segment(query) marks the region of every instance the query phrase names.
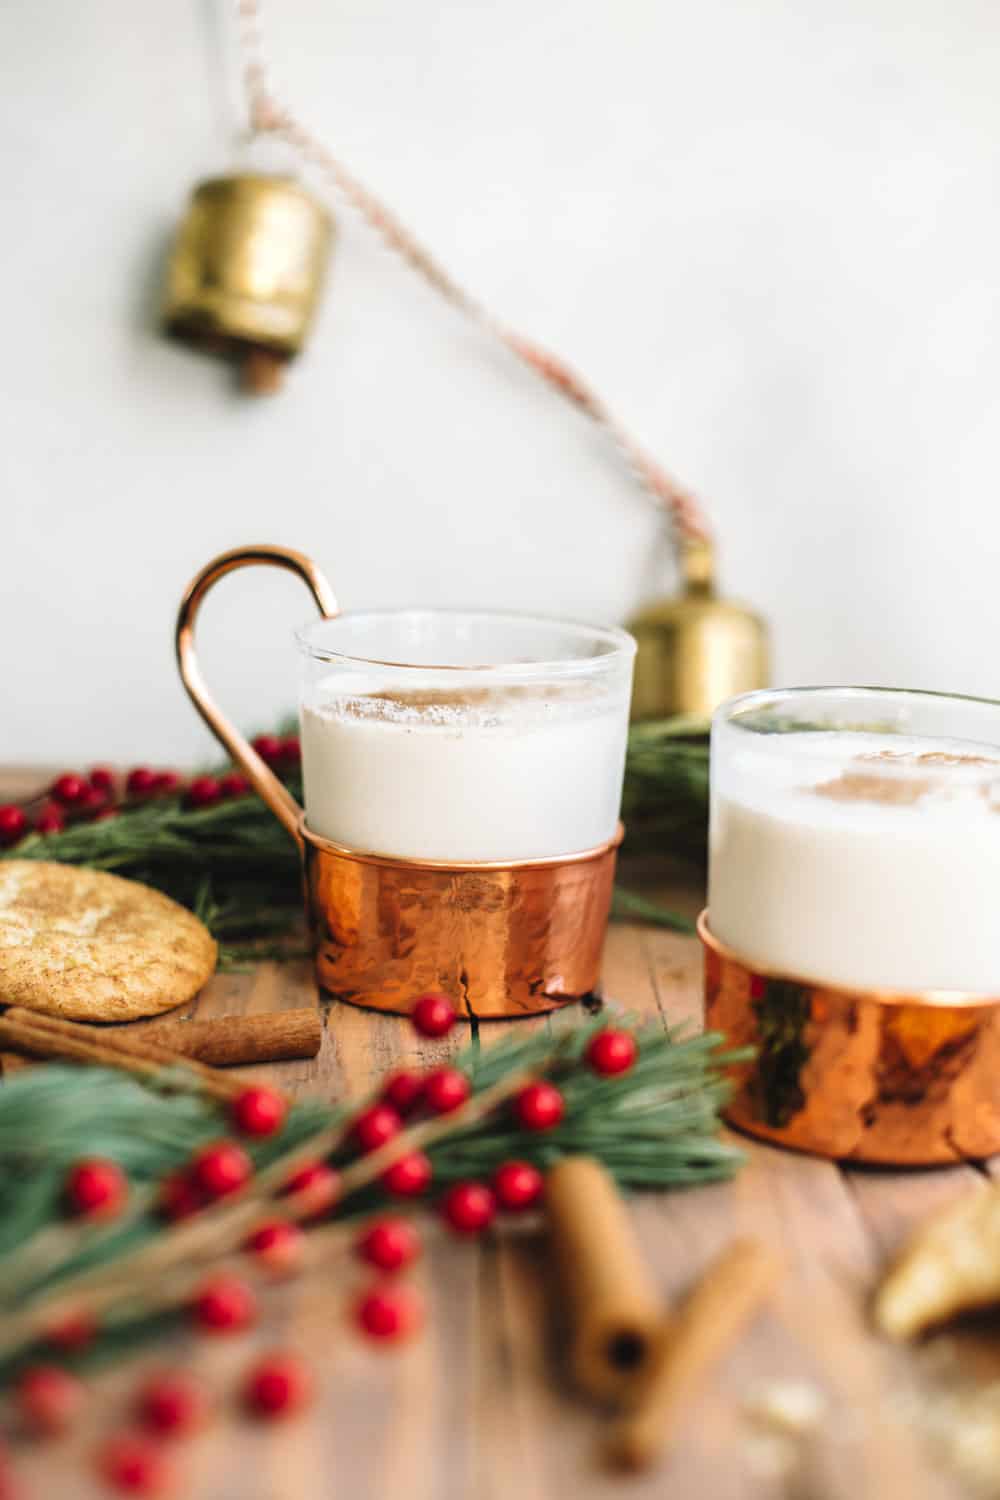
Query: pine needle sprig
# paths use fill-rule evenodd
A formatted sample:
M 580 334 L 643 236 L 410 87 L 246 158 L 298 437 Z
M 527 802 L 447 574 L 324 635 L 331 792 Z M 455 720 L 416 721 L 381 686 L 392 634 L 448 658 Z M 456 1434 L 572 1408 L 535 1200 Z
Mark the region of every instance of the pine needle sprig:
M 520 1157 L 547 1168 L 564 1155 L 586 1152 L 599 1158 L 625 1187 L 660 1189 L 708 1182 L 731 1176 L 742 1155 L 718 1136 L 719 1110 L 729 1092 L 724 1071 L 746 1054 L 723 1053 L 718 1035 L 687 1036 L 657 1027 L 636 1028 L 640 1056 L 630 1073 L 612 1079 L 596 1076 L 583 1061 L 587 1042 L 606 1017 L 583 1026 L 508 1040 L 484 1049 L 475 1043 L 456 1059 L 474 1085 L 471 1100 L 454 1115 L 419 1120 L 377 1153 L 358 1157 L 351 1144 L 346 1111 L 315 1099 L 296 1103 L 280 1135 L 249 1144 L 258 1171 L 245 1190 L 168 1229 L 157 1212 L 158 1185 L 204 1146 L 229 1130 L 221 1105 L 200 1092 L 190 1076 L 167 1075 L 151 1084 L 114 1071 L 52 1064 L 27 1070 L 0 1089 L 0 1356 L 8 1370 L 31 1355 L 53 1309 L 94 1301 L 110 1331 L 161 1313 L 165 1297 L 219 1255 L 232 1255 L 262 1216 L 296 1216 L 292 1200 L 275 1196 L 295 1166 L 319 1153 L 341 1166 L 345 1194 L 334 1212 L 334 1222 L 377 1211 L 388 1202 L 381 1173 L 400 1155 L 419 1146 L 432 1158 L 435 1191 L 462 1177 L 487 1178 L 503 1160 Z M 93 1226 L 64 1218 L 62 1196 L 67 1169 L 83 1155 L 108 1157 L 126 1168 L 133 1188 L 129 1210 L 118 1222 Z M 557 1129 L 542 1133 L 521 1129 L 505 1102 L 528 1078 L 548 1078 L 561 1089 L 567 1109 Z

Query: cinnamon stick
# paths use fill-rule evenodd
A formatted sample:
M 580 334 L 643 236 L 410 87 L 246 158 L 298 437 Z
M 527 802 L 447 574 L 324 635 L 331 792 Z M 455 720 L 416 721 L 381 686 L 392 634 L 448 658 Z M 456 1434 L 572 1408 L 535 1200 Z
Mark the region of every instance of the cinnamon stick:
M 96 1031 L 94 1027 L 17 1007 L 10 1007 L 0 1018 L 0 1048 L 46 1059 L 61 1059 L 114 1067 L 144 1075 L 155 1074 L 170 1066 L 183 1066 L 197 1074 L 206 1091 L 222 1099 L 231 1099 L 246 1085 L 182 1054 L 142 1038 L 126 1038 L 112 1031 Z
M 312 1007 L 270 1013 L 219 1017 L 201 1020 L 158 1019 L 116 1032 L 117 1036 L 142 1038 L 213 1066 L 227 1066 L 316 1057 L 322 1043 L 322 1023 L 319 1009 Z
M 640 1249 L 624 1199 L 609 1173 L 594 1159 L 582 1156 L 563 1159 L 546 1177 L 545 1204 L 549 1234 L 549 1252 L 555 1284 L 562 1298 L 569 1372 L 577 1388 L 600 1400 L 622 1401 L 641 1376 L 652 1357 L 665 1314 L 664 1303 Z
M 746 1325 L 774 1286 L 781 1265 L 775 1255 L 759 1241 L 748 1239 L 735 1241 L 709 1269 L 669 1324 L 665 1321 L 656 1355 L 638 1393 L 634 1409 L 614 1426 L 607 1448 L 607 1459 L 616 1467 L 634 1470 L 648 1467 L 673 1440 L 684 1405 L 711 1368 Z

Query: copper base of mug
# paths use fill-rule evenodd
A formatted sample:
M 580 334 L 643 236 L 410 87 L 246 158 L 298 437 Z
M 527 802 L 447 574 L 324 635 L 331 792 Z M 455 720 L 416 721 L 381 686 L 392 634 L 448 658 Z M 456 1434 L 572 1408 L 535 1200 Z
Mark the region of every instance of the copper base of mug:
M 888 1165 L 931 1165 L 986 1158 L 1000 1150 L 1000 999 L 949 991 L 900 993 L 839 988 L 759 970 L 717 941 L 709 929 L 707 912 L 702 912 L 697 928 L 705 950 L 706 1027 L 722 1032 L 731 1046 L 753 1045 L 758 1054 L 753 1062 L 732 1069 L 733 1096 L 724 1113 L 731 1125 L 763 1139 L 830 1158 Z
M 624 829 L 604 845 L 573 857 L 512 863 L 454 864 L 393 859 L 360 853 L 315 836 L 302 824 L 308 909 L 319 985 L 337 998 L 386 1012 L 407 1013 L 416 997 L 429 989 L 447 993 L 470 1018 L 498 1018 L 539 1014 L 587 997 L 596 992 L 612 895 L 617 850 Z

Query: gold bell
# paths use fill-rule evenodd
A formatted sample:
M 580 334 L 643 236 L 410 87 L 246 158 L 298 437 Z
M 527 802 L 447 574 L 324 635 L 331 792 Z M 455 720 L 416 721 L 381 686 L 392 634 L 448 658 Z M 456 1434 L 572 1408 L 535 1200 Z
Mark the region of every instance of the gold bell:
M 720 702 L 735 694 L 768 686 L 768 630 L 762 618 L 743 605 L 716 597 L 714 582 L 714 555 L 710 542 L 699 539 L 685 541 L 680 560 L 683 588 L 681 597 L 658 600 L 640 612 L 627 626 L 638 642 L 632 705 L 633 721 L 683 714 L 708 718 Z
M 170 259 L 163 319 L 168 332 L 200 348 L 237 358 L 242 367 L 244 386 L 257 393 L 268 393 L 279 387 L 285 363 L 302 348 L 319 300 L 333 237 L 333 221 L 326 209 L 294 181 L 287 177 L 247 173 L 206 180 L 195 188 Z

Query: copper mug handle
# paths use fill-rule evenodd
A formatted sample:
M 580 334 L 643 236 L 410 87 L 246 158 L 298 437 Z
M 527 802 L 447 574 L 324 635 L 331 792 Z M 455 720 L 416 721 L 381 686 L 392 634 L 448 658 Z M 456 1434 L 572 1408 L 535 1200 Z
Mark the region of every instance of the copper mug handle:
M 209 728 L 245 773 L 265 803 L 302 850 L 303 841 L 300 829 L 302 810 L 290 793 L 246 739 L 222 712 L 209 693 L 202 677 L 194 646 L 194 627 L 199 607 L 212 586 L 230 572 L 252 565 L 272 566 L 292 572 L 306 584 L 322 617 L 330 618 L 340 613 L 335 596 L 325 576 L 306 555 L 293 550 L 274 546 L 261 545 L 239 548 L 220 554 L 199 571 L 187 588 L 180 604 L 176 629 L 176 649 L 181 679 L 198 712 Z

